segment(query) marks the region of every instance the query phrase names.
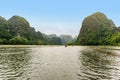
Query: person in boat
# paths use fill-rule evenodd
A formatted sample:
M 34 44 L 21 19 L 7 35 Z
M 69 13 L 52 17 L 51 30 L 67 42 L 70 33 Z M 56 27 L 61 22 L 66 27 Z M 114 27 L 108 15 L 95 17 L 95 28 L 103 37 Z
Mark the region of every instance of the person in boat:
M 67 47 L 67 44 L 65 44 L 65 47 Z

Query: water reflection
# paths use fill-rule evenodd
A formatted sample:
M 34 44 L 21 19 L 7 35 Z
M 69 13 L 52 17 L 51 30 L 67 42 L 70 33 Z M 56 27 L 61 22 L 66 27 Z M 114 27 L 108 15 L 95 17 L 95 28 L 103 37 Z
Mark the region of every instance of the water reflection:
M 24 74 L 24 69 L 27 65 L 30 57 L 28 54 L 28 51 L 30 51 L 24 48 L 0 48 L 0 80 L 16 80 L 17 79 L 18 80 L 20 76 Z
M 108 48 L 100 49 L 99 47 L 95 47 L 79 46 L 70 47 L 58 46 L 52 46 L 54 47 L 48 46 L 32 46 L 28 48 L 24 47 L 18 47 L 20 46 L 14 47 L 15 46 L 11 47 L 0 47 L 0 80 L 119 80 L 120 78 L 120 51 L 115 49 L 108 50 L 110 49 Z
M 76 75 L 78 75 L 80 80 L 102 80 L 104 79 L 111 80 L 113 75 L 112 74 L 112 73 L 116 72 L 117 69 L 114 67 L 115 63 L 115 57 L 116 56 L 110 55 L 115 53 L 109 52 L 112 54 L 107 54 L 105 50 L 105 53 L 102 49 L 102 51 L 97 51 L 93 49 L 87 48 L 89 49 L 83 50 L 82 50 L 79 58 L 80 62 L 80 72 Z M 114 78 L 115 80 L 115 75 Z M 114 72 L 112 72 L 113 70 Z

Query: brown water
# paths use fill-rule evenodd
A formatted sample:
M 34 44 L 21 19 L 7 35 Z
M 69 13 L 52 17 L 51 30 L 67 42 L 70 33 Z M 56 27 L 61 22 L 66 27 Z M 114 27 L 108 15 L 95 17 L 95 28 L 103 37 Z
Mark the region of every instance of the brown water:
M 2 46 L 1 44 L 0 49 L 0 80 L 119 80 L 120 78 L 120 47 L 100 47 L 92 46 L 94 47 L 86 46 L 71 46 L 67 47 L 61 46 L 19 46 Z

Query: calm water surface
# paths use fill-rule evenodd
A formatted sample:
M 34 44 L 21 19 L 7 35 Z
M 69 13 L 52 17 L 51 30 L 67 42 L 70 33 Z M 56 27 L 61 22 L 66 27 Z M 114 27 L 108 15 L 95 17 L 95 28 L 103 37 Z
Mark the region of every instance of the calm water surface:
M 102 46 L 98 47 L 94 46 L 71 46 L 67 47 L 61 46 L 10 46 L 6 45 L 6 46 L 1 45 L 0 48 L 0 80 L 120 80 L 120 47 L 106 47 Z

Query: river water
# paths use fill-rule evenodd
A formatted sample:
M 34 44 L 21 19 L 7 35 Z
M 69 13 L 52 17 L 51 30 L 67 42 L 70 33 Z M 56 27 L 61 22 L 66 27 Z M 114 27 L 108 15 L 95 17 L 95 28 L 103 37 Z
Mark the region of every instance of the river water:
M 0 80 L 120 80 L 120 47 L 98 46 L 70 46 L 66 47 L 62 46 L 34 46 L 36 45 L 31 46 L 27 46 L 19 45 L 15 46 L 7 45 L 1 45 L 0 48 Z

